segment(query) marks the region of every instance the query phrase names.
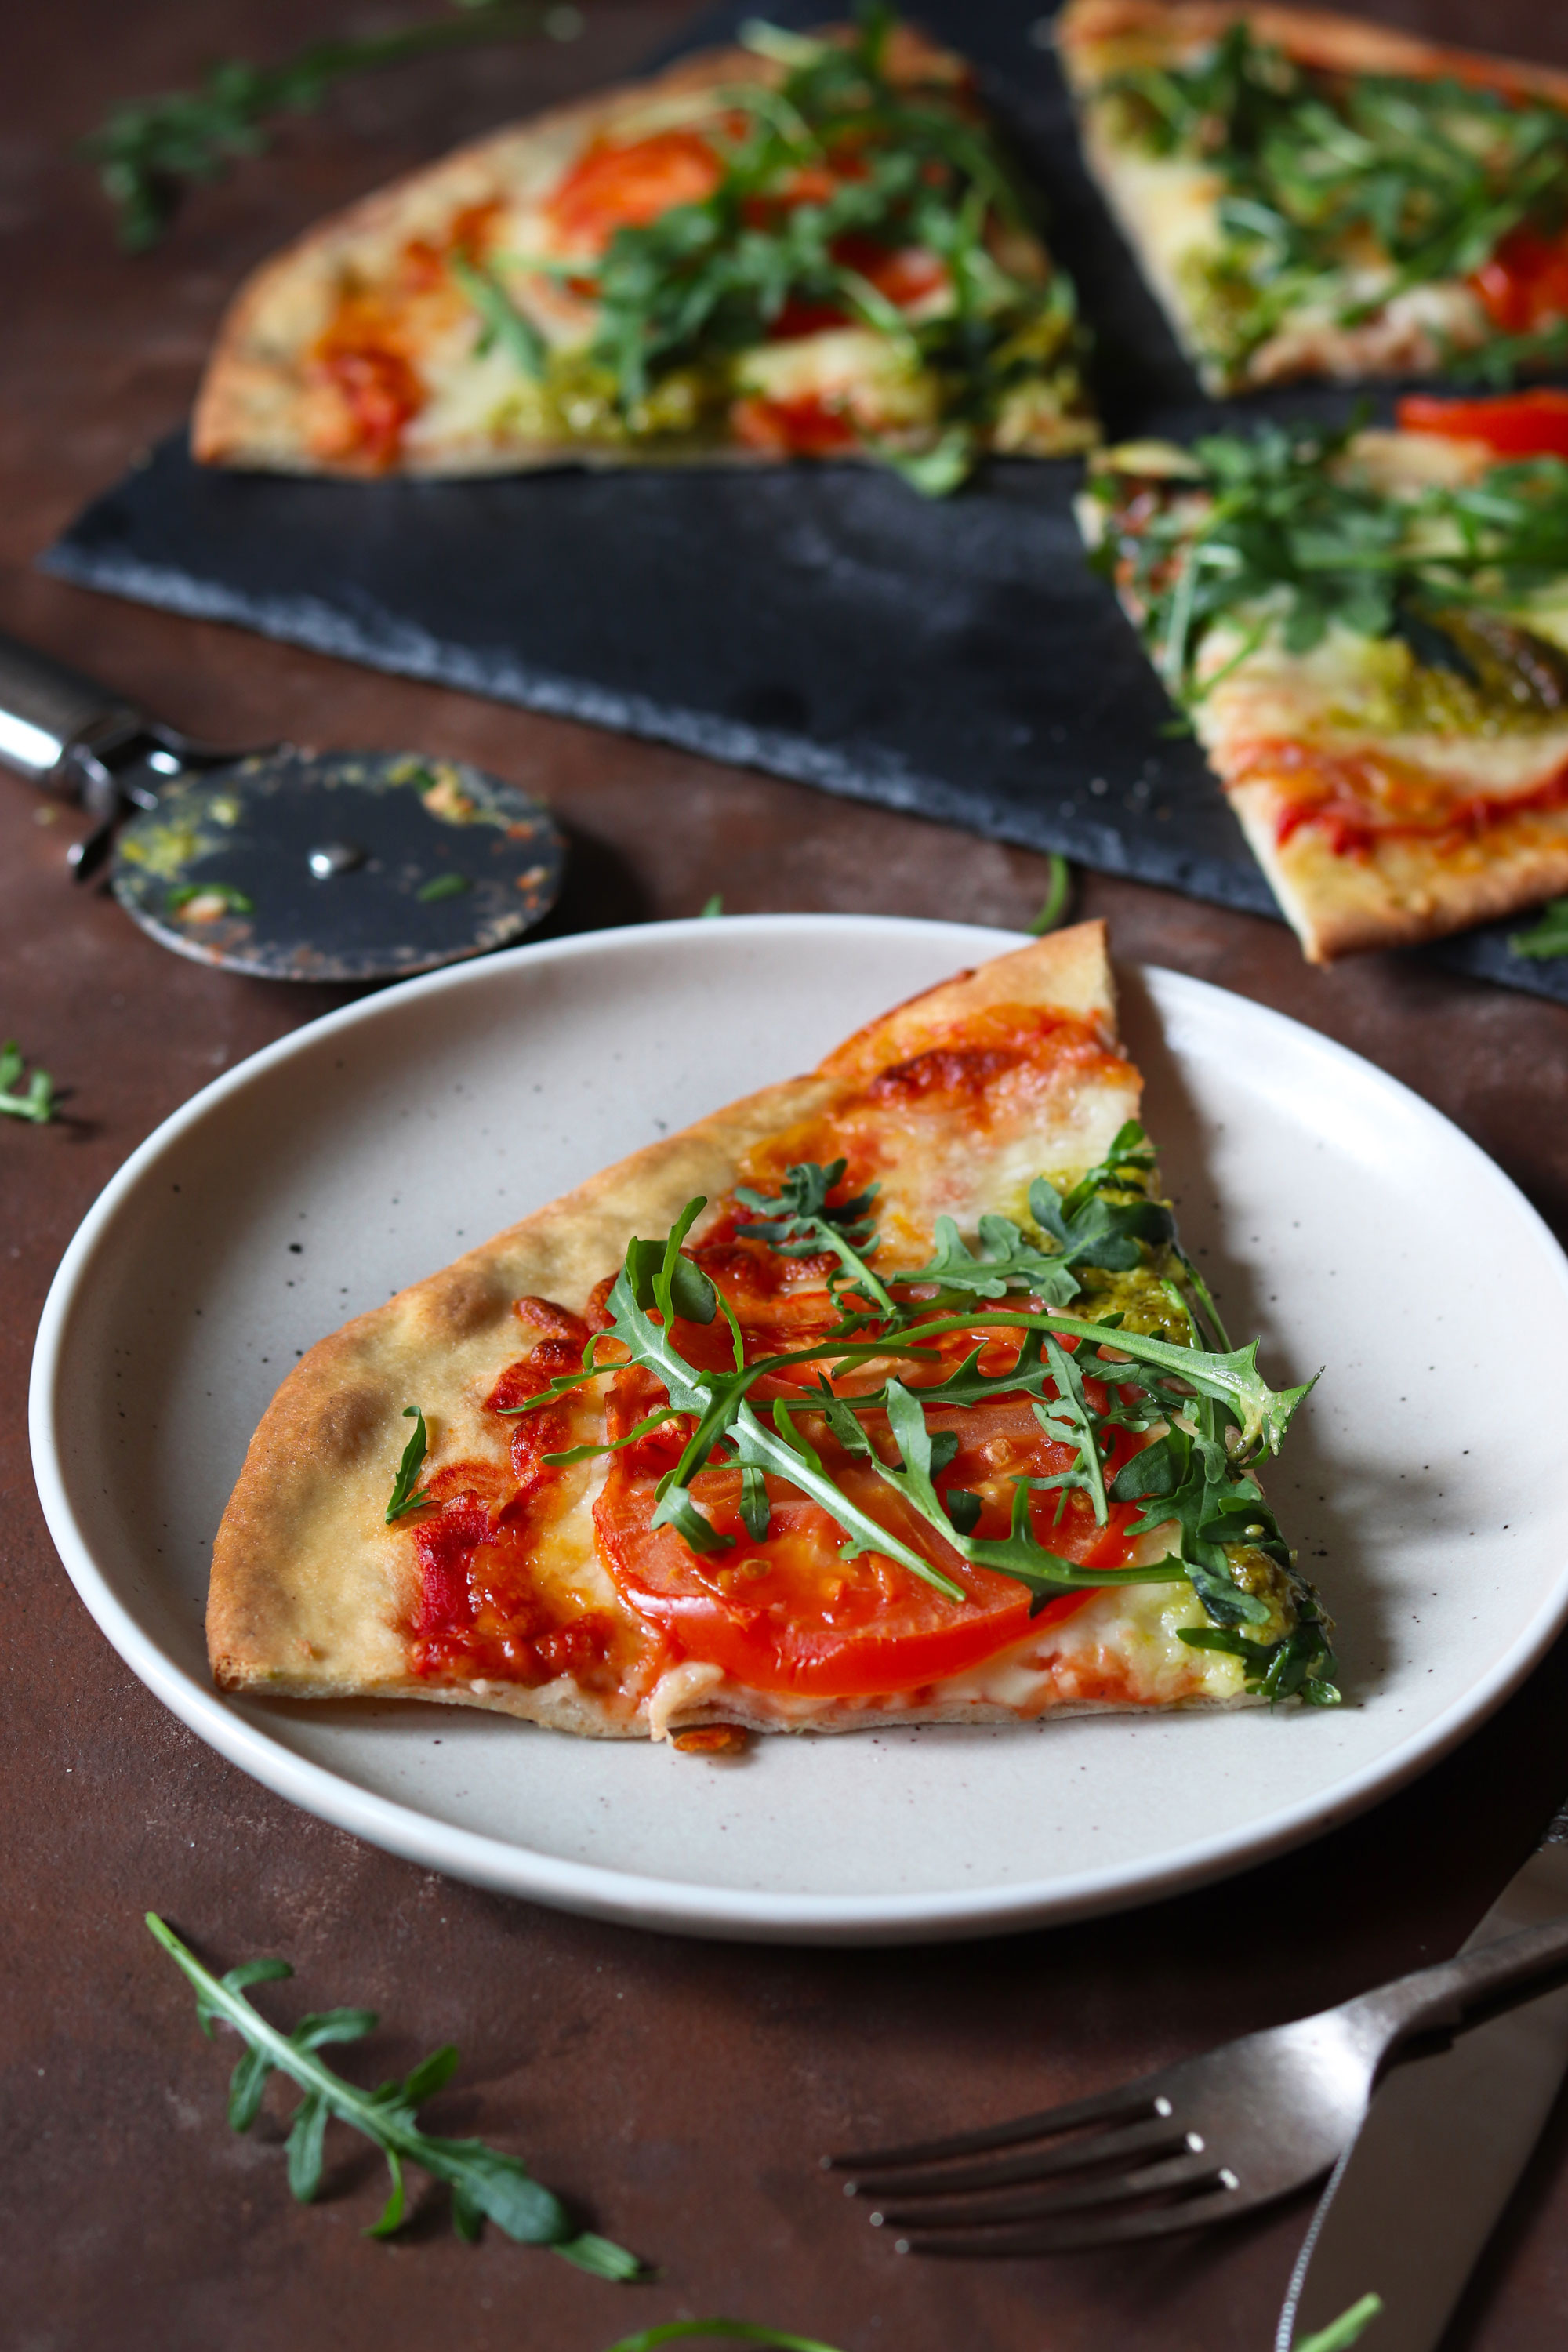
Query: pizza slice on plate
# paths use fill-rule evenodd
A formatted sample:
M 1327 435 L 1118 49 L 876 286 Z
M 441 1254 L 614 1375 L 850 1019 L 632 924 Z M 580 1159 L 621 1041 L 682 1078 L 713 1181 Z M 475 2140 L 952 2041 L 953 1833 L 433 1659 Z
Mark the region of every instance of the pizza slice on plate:
M 1084 448 L 1097 437 L 1080 380 L 1073 295 L 1035 232 L 1031 204 L 984 117 L 965 62 L 905 26 L 880 18 L 807 37 L 756 24 L 741 47 L 696 56 L 662 74 L 491 135 L 331 219 L 263 267 L 240 291 L 224 324 L 195 407 L 193 449 L 206 463 L 299 472 L 466 476 L 554 464 L 858 456 L 897 465 L 928 490 L 952 488 L 983 449 L 1040 457 Z
M 1184 705 L 1309 960 L 1435 938 L 1568 889 L 1568 394 L 1542 389 L 1497 399 L 1401 401 L 1399 431 L 1332 432 L 1310 424 L 1213 436 L 1187 448 L 1145 441 L 1104 453 L 1079 508 L 1083 527 L 1173 695 Z
M 1079 106 L 1089 164 L 1205 386 L 1217 392 L 1310 375 L 1345 377 L 1431 373 L 1458 354 L 1477 353 L 1502 382 L 1510 367 L 1568 361 L 1568 74 L 1436 47 L 1385 26 L 1316 10 L 1204 0 L 1070 0 L 1058 24 L 1059 52 Z
M 1253 1464 L 1279 1440 L 1304 1390 L 1269 1391 L 1250 1349 L 1231 1348 L 1205 1286 L 1181 1251 L 1138 1118 L 1140 1078 L 1118 1045 L 1102 927 L 1089 923 L 962 975 L 862 1029 L 809 1076 L 767 1088 L 638 1153 L 318 1345 L 289 1375 L 258 1428 L 216 1543 L 207 1626 L 219 1685 L 257 1695 L 399 1696 L 482 1706 L 583 1735 L 730 1739 L 738 1732 L 1030 1719 L 1048 1712 L 1334 1699 L 1326 1623 L 1262 1496 Z

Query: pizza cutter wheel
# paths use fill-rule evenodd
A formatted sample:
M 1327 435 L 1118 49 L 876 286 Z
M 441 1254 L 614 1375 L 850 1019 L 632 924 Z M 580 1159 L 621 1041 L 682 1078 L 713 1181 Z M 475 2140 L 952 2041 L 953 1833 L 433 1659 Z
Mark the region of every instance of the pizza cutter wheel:
M 276 979 L 352 982 L 407 976 L 513 942 L 542 918 L 559 896 L 566 846 L 547 809 L 527 793 L 464 761 L 379 751 L 312 751 L 286 743 L 243 752 L 195 741 L 27 647 L 0 636 L 0 758 L 43 788 L 78 801 L 99 823 L 71 856 L 79 880 L 109 865 L 112 893 L 144 930 L 179 953 L 238 972 Z

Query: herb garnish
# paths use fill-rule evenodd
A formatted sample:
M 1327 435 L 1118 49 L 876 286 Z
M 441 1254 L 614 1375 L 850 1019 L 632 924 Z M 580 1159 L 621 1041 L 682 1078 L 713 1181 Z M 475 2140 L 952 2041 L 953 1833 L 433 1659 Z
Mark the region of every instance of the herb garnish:
M 325 2046 L 363 2038 L 376 2029 L 376 2011 L 345 2008 L 304 2016 L 287 2036 L 252 2008 L 245 1988 L 293 1975 L 289 1964 L 279 1958 L 253 1958 L 216 1978 L 155 1913 L 147 1913 L 148 1929 L 195 1989 L 198 2022 L 209 2038 L 216 2021 L 231 2026 L 247 2045 L 231 2076 L 228 2114 L 233 2129 L 244 2133 L 257 2118 L 268 2075 L 275 2070 L 289 2076 L 306 2095 L 294 2111 L 287 2144 L 289 2185 L 297 2200 L 311 2202 L 321 2183 L 326 2124 L 333 2117 L 348 2124 L 374 2144 L 385 2158 L 393 2184 L 385 2206 L 367 2235 L 389 2238 L 405 2219 L 405 2162 L 412 2162 L 451 2187 L 453 2225 L 460 2237 L 474 2242 L 487 2217 L 517 2242 L 547 2246 L 574 2265 L 604 2278 L 624 2282 L 642 2273 L 637 2256 L 594 2233 L 578 2231 L 560 2200 L 531 2176 L 521 2160 L 491 2148 L 481 2140 L 437 2137 L 419 2129 L 416 2110 L 450 2079 L 459 2053 L 449 2045 L 433 2053 L 405 2077 L 367 2091 L 339 2075 L 316 2054 Z
M 121 243 L 130 250 L 144 250 L 158 242 L 190 185 L 219 180 L 237 158 L 265 152 L 271 143 L 268 122 L 277 116 L 315 111 L 333 85 L 358 74 L 439 51 L 544 32 L 556 39 L 571 39 L 582 29 L 582 17 L 573 7 L 505 5 L 505 0 L 456 0 L 464 15 L 419 22 L 390 33 L 316 42 L 278 66 L 261 68 L 243 59 L 228 58 L 210 67 L 198 89 L 121 103 L 81 145 L 81 152 L 99 165 L 100 183 L 116 211 Z
M 1538 921 L 1528 930 L 1510 935 L 1508 943 L 1510 951 L 1518 956 L 1545 961 L 1568 954 L 1568 898 L 1560 898 L 1550 902 L 1542 908 Z
M 742 41 L 782 70 L 781 79 L 734 82 L 698 103 L 696 114 L 719 177 L 706 198 L 674 205 L 645 225 L 618 226 L 600 254 L 559 264 L 513 257 L 512 267 L 563 276 L 598 302 L 599 320 L 588 362 L 601 373 L 618 430 L 637 436 L 659 429 L 653 403 L 661 386 L 679 379 L 689 396 L 674 404 L 684 430 L 746 388 L 739 358 L 766 342 L 789 309 L 879 331 L 899 354 L 902 423 L 861 431 L 847 404 L 837 414 L 865 454 L 894 467 L 926 494 L 942 496 L 961 484 L 1011 400 L 1047 386 L 1060 412 L 1082 416 L 1079 332 L 1070 287 L 1041 264 L 1032 236 L 1032 205 L 997 139 L 962 90 L 939 78 L 915 85 L 889 78 L 887 50 L 898 19 L 886 5 L 863 6 L 848 41 L 809 37 L 756 22 L 742 28 Z M 932 294 L 912 310 L 900 308 L 874 280 L 883 263 L 914 249 L 932 257 Z
M 1046 897 L 1037 914 L 1026 928 L 1032 936 L 1040 937 L 1048 934 L 1061 923 L 1068 910 L 1072 892 L 1072 876 L 1068 861 L 1060 853 L 1047 853 L 1049 879 Z
M 1542 99 L 1516 96 L 1453 79 L 1329 73 L 1296 61 L 1237 21 L 1193 64 L 1122 71 L 1100 86 L 1121 137 L 1156 154 L 1194 156 L 1215 166 L 1226 184 L 1218 215 L 1224 241 L 1209 269 L 1200 320 L 1204 341 L 1233 375 L 1294 310 L 1327 303 L 1342 325 L 1356 326 L 1408 288 L 1471 277 L 1519 227 L 1554 238 L 1568 217 L 1568 113 Z M 1370 292 L 1366 288 L 1368 248 L 1384 265 Z
M 1476 481 L 1389 490 L 1374 482 L 1356 457 L 1354 424 L 1339 431 L 1303 422 L 1199 438 L 1189 451 L 1162 450 L 1159 478 L 1151 478 L 1152 452 L 1110 453 L 1090 477 L 1106 524 L 1090 561 L 1130 595 L 1168 692 L 1190 707 L 1271 635 L 1293 655 L 1310 652 L 1336 623 L 1369 637 L 1404 637 L 1421 665 L 1497 686 L 1497 700 L 1523 716 L 1554 716 L 1568 706 L 1568 656 L 1529 629 L 1530 599 L 1559 584 L 1568 567 L 1568 464 L 1552 456 L 1496 464 Z M 1223 621 L 1240 639 L 1223 667 L 1199 681 L 1198 659 L 1207 635 Z
M 384 1517 L 389 1525 L 434 1499 L 428 1493 L 416 1491 L 415 1484 L 425 1461 L 427 1448 L 426 1423 L 421 1409 L 414 1405 L 404 1408 L 403 1417 L 415 1419 L 416 1426 L 408 1440 L 401 1457 Z
M 1225 1648 L 1242 1661 L 1248 1687 L 1330 1705 L 1337 1698 L 1324 1620 L 1247 1466 L 1260 1452 L 1274 1452 L 1310 1384 L 1275 1392 L 1257 1371 L 1258 1345 L 1231 1349 L 1205 1286 L 1177 1245 L 1170 1208 L 1149 1194 L 1154 1160 L 1141 1126 L 1128 1121 L 1101 1161 L 1063 1191 L 1043 1177 L 1029 1189 L 1030 1234 L 1003 1216 L 983 1217 L 973 1250 L 949 1217 L 937 1220 L 933 1258 L 912 1271 L 876 1272 L 875 1188 L 841 1199 L 847 1161 L 792 1165 L 774 1196 L 739 1187 L 735 1197 L 756 1219 L 735 1229 L 788 1256 L 836 1259 L 826 1284 L 841 1319 L 813 1345 L 746 1361 L 743 1336 L 726 1298 L 683 1245 L 706 1202 L 694 1198 L 664 1241 L 632 1240 L 606 1302 L 607 1325 L 587 1343 L 581 1372 L 563 1375 L 510 1413 L 530 1413 L 616 1367 L 600 1360 L 601 1343 L 616 1342 L 664 1388 L 667 1401 L 620 1438 L 542 1457 L 560 1465 L 617 1451 L 672 1420 L 691 1422 L 680 1457 L 658 1483 L 651 1525 L 671 1527 L 700 1555 L 732 1550 L 736 1539 L 710 1520 L 692 1485 L 708 1466 L 742 1469 L 742 1524 L 758 1543 L 769 1529 L 768 1474 L 817 1502 L 844 1533 L 843 1559 L 872 1552 L 895 1560 L 956 1603 L 969 1597 L 961 1584 L 866 1512 L 838 1486 L 799 1421 L 813 1414 L 964 1563 L 1010 1576 L 1031 1594 L 1031 1615 L 1061 1593 L 1120 1585 L 1189 1582 L 1209 1620 L 1194 1646 Z M 1008 1533 L 979 1537 L 980 1497 L 937 1485 L 958 1452 L 954 1432 L 929 1427 L 929 1411 L 1025 1394 L 1047 1434 L 1075 1455 L 1056 1477 L 1015 1479 Z M 1070 1491 L 1081 1492 L 1101 1526 L 1110 1500 L 1144 1502 L 1133 1533 L 1173 1527 L 1179 1547 L 1147 1565 L 1095 1570 L 1056 1554 L 1034 1532 L 1030 1490 L 1056 1488 L 1058 1521 Z M 729 1326 L 733 1369 L 698 1368 L 680 1351 L 678 1321 L 710 1327 L 721 1313 Z M 749 1401 L 760 1381 L 812 1366 L 817 1385 L 773 1404 L 770 1423 Z M 910 1368 L 868 1393 L 835 1385 L 859 1364 L 891 1359 Z M 1118 1429 L 1163 1433 L 1110 1479 L 1105 1465 Z M 975 1342 L 958 1368 L 944 1373 L 937 1341 L 963 1332 Z M 1016 1333 L 1018 1353 L 1005 1371 L 982 1370 L 987 1348 Z M 892 1459 L 862 1423 L 870 1412 L 881 1418 Z M 1132 1323 L 1150 1319 L 1182 1335 L 1174 1343 Z
M 47 1123 L 55 1115 L 56 1100 L 52 1078 L 47 1071 L 35 1066 L 25 1092 L 18 1087 L 25 1069 L 25 1059 L 15 1039 L 0 1043 L 0 1113 L 37 1124 Z
M 835 2348 L 819 2341 L 739 2321 L 717 2317 L 663 2323 L 616 2342 L 608 2352 L 655 2352 L 667 2344 L 700 2336 L 720 2337 L 768 2348 L 768 2352 L 835 2352 Z M 1382 2298 L 1369 2293 L 1326 2328 L 1299 2341 L 1295 2352 L 1347 2352 L 1383 2308 Z

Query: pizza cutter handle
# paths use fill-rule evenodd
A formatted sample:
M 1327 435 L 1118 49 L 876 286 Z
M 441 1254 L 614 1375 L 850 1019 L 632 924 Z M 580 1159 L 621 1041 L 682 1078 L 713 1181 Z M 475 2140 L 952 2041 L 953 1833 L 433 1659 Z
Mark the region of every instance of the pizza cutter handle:
M 150 730 L 147 716 L 104 687 L 15 639 L 0 634 L 0 761 L 44 789 L 70 789 L 93 805 L 92 785 L 107 778 L 106 756 Z

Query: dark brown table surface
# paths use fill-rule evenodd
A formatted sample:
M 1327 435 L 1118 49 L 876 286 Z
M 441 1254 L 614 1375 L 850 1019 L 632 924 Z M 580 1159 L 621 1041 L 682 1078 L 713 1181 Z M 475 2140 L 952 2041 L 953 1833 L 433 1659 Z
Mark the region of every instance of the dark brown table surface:
M 26 787 L 0 776 L 0 1022 L 70 1090 L 64 1118 L 40 1130 L 0 1119 L 0 1549 L 6 1615 L 0 1964 L 0 2342 L 31 2352 L 300 2352 L 319 2347 L 592 2352 L 659 2318 L 721 2311 L 883 2352 L 1265 2352 L 1307 2210 L 1300 2203 L 1219 2238 L 1120 2258 L 982 2268 L 900 2263 L 814 2169 L 823 2147 L 1067 2097 L 1327 2002 L 1454 1948 L 1531 1846 L 1568 1780 L 1568 1643 L 1468 1746 L 1401 1796 L 1290 1858 L 1189 1898 L 1067 1929 L 958 1948 L 842 1953 L 678 1942 L 510 1904 L 415 1869 L 292 1810 L 209 1752 L 134 1680 L 82 1611 L 42 1528 L 27 1463 L 23 1397 L 35 1321 L 58 1256 L 100 1188 L 151 1129 L 216 1073 L 340 1000 L 331 992 L 237 980 L 174 959 L 64 872 L 68 816 L 48 826 Z M 400 11 L 286 0 L 58 0 L 8 16 L 0 137 L 0 243 L 6 294 L 0 358 L 0 624 L 89 668 L 201 734 L 416 745 L 470 757 L 550 796 L 575 835 L 575 875 L 560 923 L 577 929 L 694 913 L 716 889 L 731 911 L 832 908 L 1020 924 L 1043 898 L 1042 859 L 781 782 L 73 591 L 29 568 L 75 509 L 183 415 L 224 297 L 248 265 L 312 218 L 465 136 L 623 69 L 687 15 L 678 0 L 593 0 L 582 40 L 404 68 L 356 89 L 195 205 L 155 256 L 127 259 L 68 142 L 119 97 L 187 81 L 216 53 L 271 57 L 339 22 L 382 25 Z M 449 2038 L 464 2066 L 431 2121 L 514 2147 L 605 2229 L 660 2263 L 657 2284 L 616 2290 L 497 2237 L 462 2246 L 434 2196 L 395 2245 L 362 2236 L 379 2196 L 370 2152 L 335 2131 L 326 2195 L 305 2210 L 286 2194 L 277 2100 L 248 2140 L 225 2128 L 226 2051 L 201 2040 L 187 1991 L 140 1924 L 153 1906 L 220 1965 L 282 1950 L 299 1973 L 278 2014 L 348 2000 L 379 2006 L 387 2023 L 363 2056 L 374 2080 Z M 1110 917 L 1119 954 L 1166 962 L 1276 1006 L 1367 1055 L 1456 1118 L 1568 1232 L 1568 1010 L 1383 957 L 1314 974 L 1282 928 L 1128 884 L 1087 877 L 1081 908 Z M 1558 2352 L 1568 2330 L 1568 2119 L 1560 2111 L 1451 2340 L 1489 2352 Z M 1384 11 L 1409 26 L 1568 61 L 1568 16 L 1534 0 L 1407 0 Z

